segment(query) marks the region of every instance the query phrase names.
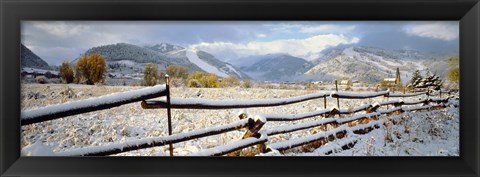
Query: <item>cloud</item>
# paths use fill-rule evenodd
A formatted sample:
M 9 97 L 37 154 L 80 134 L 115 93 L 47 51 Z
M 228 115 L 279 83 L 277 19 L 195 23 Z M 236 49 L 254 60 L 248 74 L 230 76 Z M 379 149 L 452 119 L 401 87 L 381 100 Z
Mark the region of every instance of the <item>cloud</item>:
M 320 25 L 318 26 L 306 27 L 302 27 L 300 30 L 300 32 L 305 33 L 344 33 L 348 31 L 351 31 L 355 29 L 355 26 L 348 26 L 330 25 Z
M 253 55 L 262 55 L 272 53 L 287 53 L 294 56 L 300 57 L 304 57 L 307 53 L 318 52 L 328 47 L 335 46 L 342 44 L 351 44 L 359 42 L 359 38 L 353 37 L 349 38 L 343 35 L 327 34 L 325 35 L 318 35 L 311 37 L 303 39 L 288 39 L 276 40 L 264 42 L 255 41 L 243 44 L 238 44 L 226 42 L 202 43 L 192 45 L 189 47 L 204 50 L 213 54 L 217 54 L 221 57 L 227 57 L 223 59 L 231 59 L 238 57 Z
M 439 40 L 451 41 L 459 38 L 459 30 L 458 23 L 446 22 L 435 22 L 433 23 L 428 23 L 420 24 L 408 25 L 403 28 L 404 32 L 410 35 L 428 38 L 441 39 Z

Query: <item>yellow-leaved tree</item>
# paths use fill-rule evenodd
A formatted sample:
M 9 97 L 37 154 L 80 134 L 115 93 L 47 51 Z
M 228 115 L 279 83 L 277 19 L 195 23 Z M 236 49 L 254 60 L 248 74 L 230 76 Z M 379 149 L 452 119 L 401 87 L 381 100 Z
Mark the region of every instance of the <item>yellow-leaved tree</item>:
M 103 83 L 105 80 L 106 72 L 107 74 L 106 63 L 104 57 L 98 54 L 90 54 L 89 56 L 85 55 L 80 58 L 77 62 L 75 66 L 75 82 L 79 83 L 83 83 L 91 85 L 97 83 Z
M 64 61 L 59 68 L 59 74 L 63 81 L 68 84 L 69 83 L 73 82 L 74 78 L 74 74 L 73 70 L 68 61 Z

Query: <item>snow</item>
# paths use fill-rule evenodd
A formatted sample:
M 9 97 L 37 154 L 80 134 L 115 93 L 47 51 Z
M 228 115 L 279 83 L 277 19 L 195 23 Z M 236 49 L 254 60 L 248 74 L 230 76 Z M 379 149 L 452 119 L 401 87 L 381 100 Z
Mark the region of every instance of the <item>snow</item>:
M 402 100 L 389 100 L 391 101 L 386 101 L 378 103 L 377 104 L 381 106 L 393 104 L 397 104 L 398 102 L 398 104 L 403 103 L 405 102 Z
M 382 114 L 384 114 L 391 113 L 396 111 L 403 110 L 403 108 L 401 107 L 398 107 L 394 108 L 386 110 L 379 110 L 378 112 Z
M 145 144 L 154 146 L 152 144 L 160 145 L 164 145 L 170 142 L 177 142 L 186 141 L 192 139 L 198 138 L 210 133 L 213 134 L 213 133 L 218 134 L 225 130 L 230 130 L 245 126 L 248 124 L 248 119 L 244 119 L 233 123 L 219 126 L 196 130 L 190 132 L 174 134 L 169 136 L 164 137 L 146 138 L 134 140 L 127 141 L 122 143 L 112 143 L 102 146 L 79 148 L 67 151 L 57 153 L 58 155 L 65 156 L 79 156 L 109 151 L 117 149 L 123 150 L 123 149 L 131 147 L 136 147 L 141 145 L 145 145 Z
M 118 93 L 114 93 L 109 95 L 86 99 L 84 100 L 73 101 L 60 104 L 51 105 L 43 107 L 36 109 L 27 110 L 21 112 L 21 119 L 24 120 L 32 119 L 38 117 L 43 116 L 70 111 L 84 109 L 90 107 L 100 106 L 101 105 L 118 103 L 123 101 L 132 100 L 136 99 L 141 98 L 146 95 L 159 94 L 167 90 L 164 84 L 151 87 L 144 88 L 137 90 L 129 91 Z
M 339 110 L 340 114 L 346 114 L 344 113 L 348 114 L 358 112 L 366 109 L 371 106 L 372 106 L 374 105 L 365 104 L 360 106 L 359 106 L 352 109 L 341 109 Z
M 215 67 L 200 59 L 196 53 L 197 52 L 193 49 L 190 49 L 186 51 L 186 55 L 190 62 L 191 62 L 198 66 L 207 72 L 215 74 L 218 76 L 223 77 L 228 77 L 228 75 L 222 72 Z
M 428 109 L 432 107 L 432 105 L 427 105 L 423 106 L 415 107 L 407 108 L 403 108 L 404 111 L 413 111 L 425 109 Z
M 242 74 L 239 72 L 233 67 L 229 64 L 226 64 L 226 65 L 230 70 L 234 72 L 240 77 L 242 77 Z
M 251 107 L 267 105 L 282 105 L 296 103 L 302 101 L 324 97 L 328 95 L 328 93 L 315 93 L 311 94 L 293 97 L 287 98 L 263 99 L 251 99 L 247 100 L 233 99 L 217 100 L 198 98 L 183 98 L 171 97 L 171 105 L 177 105 L 181 106 L 188 105 L 214 106 L 232 106 Z
M 292 125 L 279 126 L 272 129 L 262 130 L 262 132 L 264 132 L 268 135 L 273 135 L 285 132 L 290 132 L 303 129 L 310 128 L 326 124 L 331 123 L 336 121 L 336 119 L 332 118 L 324 118 L 324 119 L 312 121 L 307 122 L 299 123 Z
M 335 141 L 329 142 L 321 147 L 317 149 L 312 152 L 308 153 L 302 153 L 296 154 L 294 155 L 303 156 L 322 156 L 328 153 L 334 152 L 340 152 L 344 149 L 342 147 L 352 144 L 354 144 L 358 141 L 358 137 L 357 135 L 353 135 L 353 136 L 340 139 Z
M 425 99 L 421 99 L 423 100 L 411 101 L 404 101 L 404 105 L 411 105 L 423 103 L 429 100 Z
M 390 97 L 410 97 L 414 96 L 423 95 L 427 93 L 425 92 L 420 92 L 416 93 L 412 93 L 404 94 L 399 94 L 391 93 L 387 96 Z
M 333 92 L 331 93 L 331 97 L 337 98 L 350 98 L 354 99 L 359 98 L 371 98 L 380 96 L 384 96 L 389 94 L 389 91 L 380 91 L 382 92 L 366 93 L 361 93 L 343 92 Z
M 44 74 L 48 72 L 52 73 L 53 74 L 57 75 L 60 73 L 57 71 L 51 70 L 47 70 L 35 68 L 26 67 L 22 67 L 22 69 L 20 70 L 27 72 L 27 73 L 31 73 L 35 72 L 40 74 Z
M 281 153 L 275 150 L 258 156 L 279 155 L 284 156 L 325 155 L 320 152 L 326 152 L 333 156 L 439 156 L 459 156 L 459 109 L 451 105 L 459 105 L 459 100 L 449 99 L 445 109 L 426 112 L 414 111 L 392 116 L 380 116 L 379 120 L 389 121 L 394 120 L 396 124 L 386 124 L 363 135 L 346 133 L 344 138 L 338 139 L 321 146 L 309 154 L 300 152 L 300 148 Z M 141 139 L 150 138 L 168 137 L 166 109 L 142 109 L 137 102 L 115 108 L 72 116 L 67 119 L 60 119 L 21 127 L 21 146 L 23 150 L 37 142 L 42 142 L 47 149 L 52 149 L 55 155 L 82 155 L 86 152 L 73 154 L 72 150 L 91 148 L 118 143 L 130 142 L 136 146 Z M 260 107 L 244 109 L 201 110 L 195 109 L 172 109 L 173 134 L 184 134 L 214 126 L 225 125 L 238 121 L 238 112 L 250 115 L 265 115 L 264 113 L 273 113 L 277 115 L 295 115 L 323 110 L 323 99 L 313 99 L 302 103 L 273 107 Z M 254 88 L 249 89 L 239 88 L 206 89 L 186 88 L 174 88 L 171 95 L 180 98 L 193 98 L 198 92 L 202 92 L 202 97 L 214 100 L 267 100 L 293 97 L 313 93 L 306 90 L 277 90 Z M 319 128 L 295 130 L 335 120 L 343 118 L 323 118 L 319 116 L 309 119 L 290 121 L 272 121 L 268 120 L 259 133 L 270 135 L 274 131 L 287 130 L 292 132 L 278 134 L 268 137 L 267 146 L 272 143 L 295 139 L 312 135 Z M 173 144 L 175 156 L 191 155 L 209 149 L 238 142 L 246 130 L 241 129 L 202 138 L 194 138 Z M 52 91 L 59 93 L 54 87 L 64 87 L 51 84 L 48 90 L 45 85 L 31 84 L 26 84 L 21 87 L 28 87 L 27 91 L 40 92 L 46 95 L 48 99 L 22 99 L 22 110 L 38 107 L 65 102 L 50 96 Z M 104 87 L 69 84 L 76 93 L 83 92 L 82 97 L 67 99 L 69 101 L 91 97 L 96 97 L 110 93 L 135 89 L 140 87 L 105 87 L 114 90 L 102 91 Z M 168 155 L 168 143 L 162 146 L 145 146 L 148 148 L 116 154 L 114 156 L 163 156 Z M 351 107 L 354 109 L 383 101 L 388 98 L 378 97 L 364 100 L 354 100 L 340 99 L 340 103 L 343 108 Z M 348 149 L 341 150 L 340 146 L 347 143 L 356 140 L 356 144 Z M 327 96 L 327 108 L 336 106 L 336 100 Z M 370 120 L 369 125 L 357 124 L 358 126 L 371 127 L 374 121 Z M 386 135 L 394 137 L 391 141 L 387 141 Z M 416 97 L 404 99 L 409 101 L 419 99 Z M 395 108 L 384 110 L 379 108 L 378 113 L 394 109 Z M 355 127 L 347 128 L 351 131 L 361 127 Z M 335 150 L 330 153 L 328 147 Z M 428 132 L 438 132 L 433 135 Z M 410 106 L 402 106 L 406 109 Z M 326 126 L 327 130 L 332 127 Z M 375 149 L 370 152 L 369 148 Z
M 260 138 L 251 137 L 237 141 L 237 142 L 230 143 L 225 145 L 221 145 L 216 147 L 207 149 L 200 152 L 194 153 L 189 156 L 211 156 L 219 154 L 237 149 L 240 147 L 248 146 L 268 141 L 268 137 L 266 134 L 262 134 Z
M 340 118 L 336 119 L 337 123 L 342 123 L 349 122 L 360 119 L 364 118 L 368 118 L 378 116 L 380 116 L 380 113 L 376 112 L 371 112 L 373 113 L 362 114 L 358 114 L 350 117 L 344 118 Z
M 298 114 L 262 114 L 267 120 L 272 121 L 290 121 L 302 119 L 316 116 L 327 113 L 329 113 L 334 109 L 332 108 L 330 109 L 323 109 L 311 112 Z
M 343 125 L 341 126 L 329 131 L 316 133 L 316 134 L 298 138 L 288 140 L 274 143 L 267 145 L 267 148 L 279 150 L 286 149 L 294 147 L 323 138 L 325 138 L 336 134 L 337 133 L 345 131 L 349 128 L 347 127 L 349 126 Z
M 21 150 L 21 154 L 24 156 L 54 156 L 56 155 L 51 148 L 43 144 L 43 143 L 39 141 L 35 142 L 35 143 L 28 146 L 27 146 Z

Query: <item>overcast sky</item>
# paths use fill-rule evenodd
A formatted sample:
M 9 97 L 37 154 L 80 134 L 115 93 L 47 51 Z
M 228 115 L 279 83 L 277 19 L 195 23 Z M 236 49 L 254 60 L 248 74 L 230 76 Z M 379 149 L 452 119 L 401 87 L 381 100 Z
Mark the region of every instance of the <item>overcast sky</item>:
M 78 57 L 91 47 L 119 43 L 128 43 L 142 46 L 165 42 L 189 48 L 197 48 L 211 53 L 223 60 L 233 59 L 250 55 L 274 53 L 286 53 L 299 57 L 318 52 L 326 48 L 341 45 L 361 45 L 392 49 L 410 49 L 424 51 L 458 52 L 459 48 L 459 25 L 458 21 L 442 22 L 333 22 L 328 21 L 298 22 L 264 21 L 260 22 L 244 21 L 219 22 L 197 21 L 103 21 L 23 21 L 21 27 L 22 43 L 51 65 L 58 65 L 64 60 L 72 60 Z

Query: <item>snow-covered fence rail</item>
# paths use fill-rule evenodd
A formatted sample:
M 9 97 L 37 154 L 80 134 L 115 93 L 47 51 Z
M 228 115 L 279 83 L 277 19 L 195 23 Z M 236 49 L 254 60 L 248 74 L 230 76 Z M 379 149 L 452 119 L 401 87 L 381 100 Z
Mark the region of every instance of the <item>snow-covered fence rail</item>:
M 243 119 L 239 121 L 229 124 L 215 127 L 211 127 L 203 129 L 196 130 L 189 132 L 170 135 L 170 136 L 154 138 L 146 138 L 137 140 L 133 140 L 120 143 L 113 143 L 102 146 L 80 148 L 62 152 L 57 153 L 57 155 L 68 156 L 100 156 L 111 155 L 135 150 L 160 146 L 192 140 L 198 138 L 210 136 L 228 132 L 230 131 L 242 129 L 252 125 L 255 121 L 250 118 L 248 119 Z M 224 148 L 226 149 L 220 153 L 217 151 L 216 155 L 221 155 L 233 151 L 235 151 L 228 148 Z M 236 150 L 236 147 L 231 147 L 231 148 Z M 241 146 L 245 144 L 240 143 Z
M 242 108 L 265 107 L 278 106 L 291 104 L 319 98 L 324 98 L 330 95 L 329 93 L 317 93 L 288 98 L 282 98 L 272 99 L 264 100 L 266 99 L 252 100 L 220 100 L 202 99 L 194 98 L 196 99 L 188 98 L 178 98 L 172 97 L 170 101 L 170 108 L 179 109 L 223 109 Z M 163 100 L 146 100 L 141 103 L 143 108 L 148 109 L 167 108 L 168 106 L 167 102 Z
M 117 93 L 112 94 L 104 96 L 82 100 L 68 102 L 60 104 L 51 105 L 35 109 L 27 110 L 21 112 L 21 125 L 26 125 L 46 121 L 74 115 L 106 109 L 119 106 L 130 103 L 137 102 L 148 99 L 156 98 L 157 97 L 166 96 L 167 91 L 165 85 L 160 85 L 136 90 Z

